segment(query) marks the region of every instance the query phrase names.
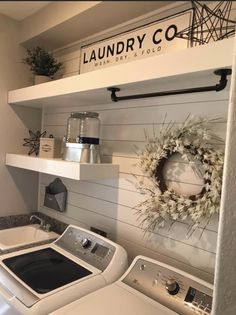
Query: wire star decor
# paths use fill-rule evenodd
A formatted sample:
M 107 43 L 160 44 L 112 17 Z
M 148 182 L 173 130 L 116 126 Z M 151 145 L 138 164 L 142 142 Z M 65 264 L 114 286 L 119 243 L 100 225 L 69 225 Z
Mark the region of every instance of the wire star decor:
M 41 133 L 41 131 L 37 131 L 34 133 L 33 131 L 29 130 L 29 138 L 24 138 L 24 142 L 25 141 L 22 145 L 30 148 L 30 152 L 29 150 L 28 155 L 35 153 L 36 157 L 39 154 L 40 138 L 45 136 L 46 135 L 46 131 L 45 131 Z
M 236 21 L 232 20 L 230 16 L 232 7 L 232 1 L 218 1 L 213 8 L 212 5 L 214 4 L 209 3 L 210 7 L 205 4 L 201 1 L 191 1 L 193 13 L 191 25 L 187 28 L 178 32 L 177 37 L 188 40 L 191 47 L 206 44 L 212 41 L 216 41 L 231 37 L 235 34 L 235 27 Z

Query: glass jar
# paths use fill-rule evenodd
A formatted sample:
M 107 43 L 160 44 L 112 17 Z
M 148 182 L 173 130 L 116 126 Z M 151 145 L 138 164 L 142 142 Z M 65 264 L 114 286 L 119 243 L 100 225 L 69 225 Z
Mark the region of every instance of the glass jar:
M 99 145 L 100 120 L 98 119 L 99 114 L 95 112 L 81 112 L 81 119 L 80 132 L 79 143 Z
M 67 121 L 67 129 L 66 138 L 66 142 L 73 143 L 79 142 L 78 141 L 80 135 L 81 121 L 82 116 L 80 112 L 72 112 L 70 115 L 70 116 Z

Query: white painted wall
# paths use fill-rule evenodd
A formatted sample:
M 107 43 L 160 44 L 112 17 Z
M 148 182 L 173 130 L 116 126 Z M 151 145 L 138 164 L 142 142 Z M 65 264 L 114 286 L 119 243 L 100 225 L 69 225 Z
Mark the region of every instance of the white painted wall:
M 235 287 L 236 279 L 236 230 L 236 197 L 235 199 L 236 192 L 236 166 L 235 162 L 236 154 L 236 82 L 235 84 L 236 76 L 236 48 L 234 51 L 233 62 L 232 85 L 230 95 L 228 118 L 228 122 L 226 142 L 226 152 L 224 168 L 224 177 L 222 191 L 222 201 L 217 248 L 217 253 L 215 279 L 215 295 L 213 309 L 213 315 L 236 315 L 236 285 Z
M 22 145 L 24 137 L 28 137 L 28 128 L 34 129 L 40 129 L 40 112 L 37 110 L 30 110 L 23 108 L 15 108 L 7 104 L 7 94 L 8 90 L 15 89 L 27 85 L 28 75 L 25 68 L 20 61 L 23 55 L 23 49 L 18 46 L 18 32 L 19 26 L 17 22 L 0 14 L 0 135 L 0 215 L 1 216 L 16 214 L 28 212 L 36 209 L 37 191 L 37 174 L 21 170 L 7 168 L 5 165 L 5 152 L 24 152 Z

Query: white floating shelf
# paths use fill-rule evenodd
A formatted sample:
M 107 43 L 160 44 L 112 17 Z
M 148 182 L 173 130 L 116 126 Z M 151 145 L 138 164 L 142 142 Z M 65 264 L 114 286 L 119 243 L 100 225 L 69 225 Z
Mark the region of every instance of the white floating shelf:
M 107 163 L 95 164 L 79 163 L 61 160 L 62 159 L 50 159 L 28 156 L 29 155 L 13 154 L 8 153 L 6 156 L 6 165 L 9 166 L 25 169 L 44 173 L 58 176 L 68 178 L 75 180 L 93 180 L 114 178 L 118 178 L 119 174 L 119 165 L 116 165 Z
M 74 106 L 90 104 L 100 104 L 111 103 L 110 93 L 107 90 L 108 87 L 117 87 L 121 88 L 121 92 L 116 95 L 128 95 L 126 94 L 155 92 L 159 91 L 161 83 L 172 83 L 176 85 L 184 78 L 198 78 L 200 74 L 204 77 L 210 75 L 213 82 L 218 83 L 218 78 L 213 73 L 214 70 L 221 68 L 229 68 L 232 66 L 233 52 L 233 45 L 234 39 L 232 38 L 196 47 L 159 55 L 126 63 L 82 74 L 16 90 L 10 91 L 8 95 L 8 103 L 11 104 L 34 107 L 55 106 L 63 106 L 67 105 Z
M 82 1 L 84 2 L 74 1 L 67 4 L 66 2 L 58 4 L 53 1 L 33 17 L 25 20 L 20 30 L 20 44 L 28 48 L 32 48 L 36 46 L 41 46 L 50 50 L 63 47 L 76 41 L 81 41 L 85 38 L 93 36 L 98 33 L 107 31 L 107 29 L 113 28 L 120 24 L 125 23 L 130 20 L 138 18 L 146 14 L 153 14 L 154 10 L 162 10 L 165 6 L 169 9 L 170 4 L 174 4 L 175 7 L 180 5 L 174 1 L 127 1 L 125 4 L 121 1 Z M 180 3 L 181 8 L 184 5 Z M 103 17 L 107 15 L 107 19 Z M 191 7 L 191 4 L 186 6 Z M 49 15 L 51 18 L 47 19 Z

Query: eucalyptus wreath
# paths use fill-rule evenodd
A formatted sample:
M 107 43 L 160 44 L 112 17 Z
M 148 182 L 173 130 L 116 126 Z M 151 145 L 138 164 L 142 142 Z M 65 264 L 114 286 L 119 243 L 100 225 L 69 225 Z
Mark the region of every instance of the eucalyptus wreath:
M 219 212 L 224 157 L 222 152 L 214 148 L 208 142 L 222 141 L 218 136 L 211 132 L 209 128 L 209 123 L 216 121 L 200 118 L 188 117 L 183 124 L 179 125 L 173 122 L 166 124 L 164 122 L 159 135 L 155 135 L 151 138 L 146 134 L 145 148 L 137 153 L 139 158 L 138 164 L 145 176 L 140 177 L 136 176 L 136 186 L 141 193 L 145 195 L 145 199 L 139 203 L 136 208 L 141 219 L 141 224 L 145 226 L 146 231 L 152 231 L 159 227 L 163 227 L 167 221 L 171 223 L 178 221 L 188 221 L 194 231 L 205 218 L 207 223 L 213 215 Z M 165 162 L 175 153 L 181 154 L 183 160 L 190 164 L 196 173 L 203 178 L 204 183 L 201 191 L 198 195 L 188 196 L 182 195 L 177 193 L 173 190 L 167 188 L 162 172 Z M 201 163 L 204 174 L 199 174 L 198 168 L 195 167 L 197 163 Z M 144 177 L 150 177 L 151 180 L 147 182 Z

